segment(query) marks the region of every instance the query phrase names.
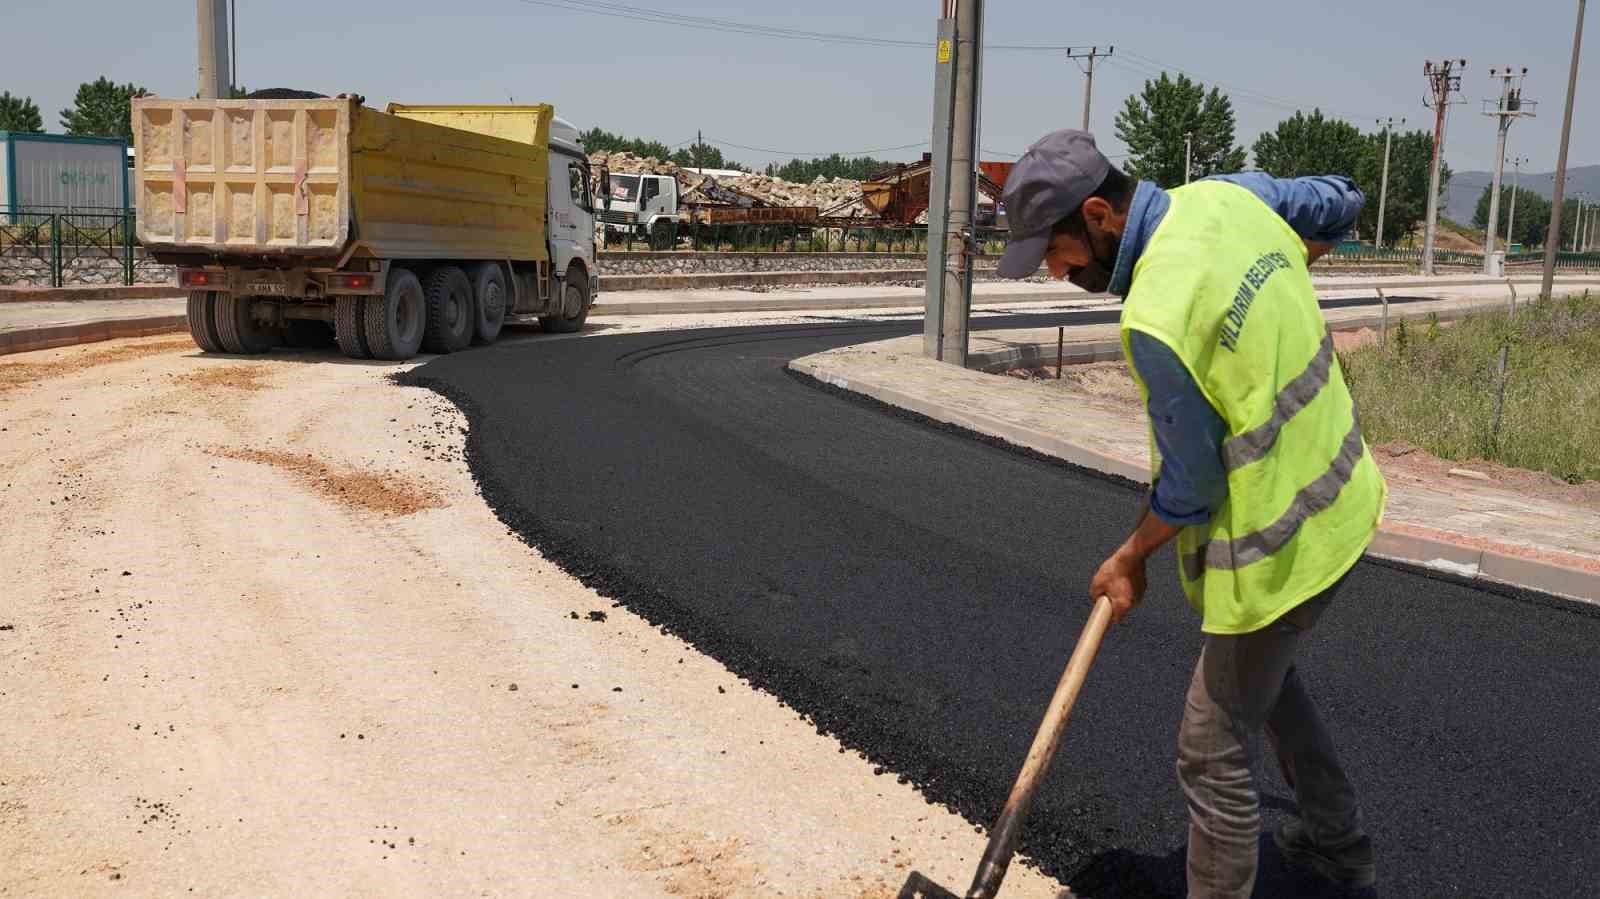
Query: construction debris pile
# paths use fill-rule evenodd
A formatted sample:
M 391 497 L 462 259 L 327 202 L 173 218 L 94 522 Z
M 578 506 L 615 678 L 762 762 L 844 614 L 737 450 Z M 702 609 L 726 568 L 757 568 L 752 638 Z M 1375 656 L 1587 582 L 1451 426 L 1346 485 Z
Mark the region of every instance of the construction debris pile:
M 623 152 L 600 152 L 590 154 L 591 165 L 598 169 L 604 163 L 612 173 L 645 173 L 675 176 L 685 205 L 683 215 L 687 217 L 691 208 L 699 206 L 794 207 L 814 207 L 830 216 L 857 217 L 870 215 L 862 199 L 862 182 L 842 178 L 826 179 L 820 177 L 810 183 L 801 184 L 761 174 L 719 175 L 704 175 L 670 162 Z

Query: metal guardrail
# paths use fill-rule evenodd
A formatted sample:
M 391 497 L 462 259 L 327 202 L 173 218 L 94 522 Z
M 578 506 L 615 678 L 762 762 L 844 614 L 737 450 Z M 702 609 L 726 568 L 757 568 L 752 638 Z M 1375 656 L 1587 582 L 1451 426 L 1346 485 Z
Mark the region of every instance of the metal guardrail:
M 31 273 L 41 266 L 45 267 L 51 288 L 89 280 L 84 273 L 86 261 L 108 260 L 120 268 L 120 282 L 126 285 L 134 284 L 136 264 L 136 217 L 132 210 L 92 207 L 0 206 L 0 275 L 16 272 L 26 267 Z

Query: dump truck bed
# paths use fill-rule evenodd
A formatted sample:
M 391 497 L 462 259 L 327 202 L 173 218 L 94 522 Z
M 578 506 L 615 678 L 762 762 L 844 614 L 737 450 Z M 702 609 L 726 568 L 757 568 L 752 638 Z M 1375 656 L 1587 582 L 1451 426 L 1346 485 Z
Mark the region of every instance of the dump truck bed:
M 512 140 L 388 114 L 360 106 L 354 99 L 276 100 L 171 100 L 144 98 L 134 100 L 135 180 L 139 240 L 152 250 L 240 257 L 286 256 L 332 260 L 358 248 L 377 258 L 542 261 L 548 258 L 545 229 L 548 146 L 534 141 Z

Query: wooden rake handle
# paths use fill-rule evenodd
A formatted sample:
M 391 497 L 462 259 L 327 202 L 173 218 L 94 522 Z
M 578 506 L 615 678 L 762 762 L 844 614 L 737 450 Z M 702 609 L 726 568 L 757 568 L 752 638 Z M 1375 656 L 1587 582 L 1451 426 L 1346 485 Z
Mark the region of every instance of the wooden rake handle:
M 1022 826 L 1038 788 L 1043 782 L 1064 731 L 1070 713 L 1111 620 L 1112 608 L 1109 598 L 1101 595 L 1097 600 L 1054 693 L 1003 811 L 993 827 L 990 839 L 967 894 L 967 899 L 991 899 L 997 894 L 1016 849 Z

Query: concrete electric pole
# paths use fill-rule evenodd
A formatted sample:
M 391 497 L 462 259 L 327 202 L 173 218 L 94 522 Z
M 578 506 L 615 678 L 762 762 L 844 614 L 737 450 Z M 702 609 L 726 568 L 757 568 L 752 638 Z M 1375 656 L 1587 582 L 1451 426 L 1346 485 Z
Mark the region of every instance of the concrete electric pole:
M 975 218 L 983 5 L 982 0 L 941 0 L 941 16 L 937 29 L 930 202 L 928 213 L 928 261 L 923 354 L 938 360 L 961 366 L 966 365 L 972 282 L 972 260 L 976 247 Z
M 1510 202 L 1506 232 L 1506 245 L 1508 254 L 1512 245 L 1516 243 L 1514 228 L 1516 205 L 1520 179 L 1520 165 L 1528 163 L 1528 158 L 1518 156 L 1510 160 L 1514 170 L 1513 185 Z
M 1385 140 L 1385 146 L 1383 159 L 1375 243 L 1375 249 L 1382 249 L 1384 219 L 1386 207 L 1387 189 L 1389 174 L 1390 153 L 1392 142 L 1392 132 L 1395 120 L 1391 117 L 1386 120 L 1380 121 L 1384 128 Z M 1403 126 L 1406 120 L 1402 117 L 1399 122 Z
M 1095 60 L 1099 57 L 1108 57 L 1114 55 L 1114 45 L 1103 49 L 1096 46 L 1086 49 L 1069 47 L 1067 51 L 1067 58 L 1071 60 L 1082 59 L 1086 60 L 1086 65 L 1083 70 L 1086 77 L 1084 93 L 1083 110 L 1081 130 L 1091 132 L 1090 117 Z
M 1185 132 L 1185 166 L 1184 183 L 1189 184 L 1191 180 L 1192 166 L 1192 132 Z
M 1541 297 L 1548 298 L 1552 295 L 1555 265 L 1560 243 L 1560 230 L 1568 153 L 1580 55 L 1583 23 L 1585 8 L 1585 0 L 1578 0 L 1577 19 L 1574 36 L 1565 109 L 1553 190 L 1549 237 L 1546 241 Z
M 1425 76 L 1429 82 L 1430 97 L 1423 102 L 1425 106 L 1435 111 L 1436 119 L 1430 175 L 1430 184 L 1425 224 L 1422 273 L 1429 276 L 1435 274 L 1434 259 L 1438 212 L 1439 186 L 1448 108 L 1452 103 L 1451 95 L 1459 90 L 1461 77 L 1457 69 L 1466 67 L 1466 59 L 1448 60 L 1439 63 L 1425 62 Z
M 1535 115 L 1536 101 L 1525 101 L 1522 97 L 1522 86 L 1528 69 L 1524 67 L 1518 72 L 1508 67 L 1503 69 L 1491 69 L 1491 77 L 1502 80 L 1501 94 L 1498 100 L 1485 100 L 1483 114 L 1497 119 L 1497 135 L 1495 165 L 1491 185 L 1485 241 L 1484 274 L 1491 277 L 1500 277 L 1503 273 L 1503 257 L 1496 258 L 1496 241 L 1500 195 L 1505 157 L 1505 146 L 1509 127 L 1517 118 Z
M 201 99 L 218 99 L 231 95 L 230 85 L 224 83 L 230 80 L 227 0 L 197 0 L 198 76 L 198 94 Z

